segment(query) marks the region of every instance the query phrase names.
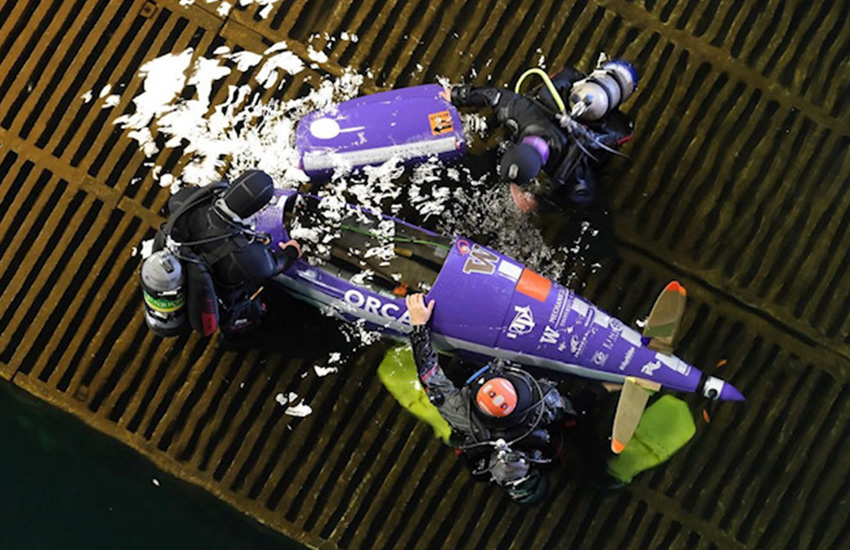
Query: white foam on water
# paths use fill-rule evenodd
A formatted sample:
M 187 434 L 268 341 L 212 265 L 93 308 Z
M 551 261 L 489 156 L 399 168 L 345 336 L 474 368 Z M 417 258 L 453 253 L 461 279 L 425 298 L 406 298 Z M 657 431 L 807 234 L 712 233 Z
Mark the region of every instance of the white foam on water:
M 113 94 L 106 97 L 102 106 L 102 108 L 110 108 L 116 106 L 120 103 L 120 96 L 116 94 Z
M 298 417 L 305 417 L 313 413 L 313 411 L 311 407 L 305 403 L 303 399 L 298 405 L 292 405 L 288 407 L 284 412 L 288 415 Z
M 216 10 L 217 15 L 223 17 L 227 17 L 230 13 L 233 8 L 232 4 L 228 2 L 221 2 Z
M 320 64 L 327 62 L 329 58 L 327 54 L 322 51 L 316 51 L 312 46 L 308 46 L 308 55 L 309 59 Z
M 143 260 L 150 256 L 153 252 L 154 239 L 149 239 L 141 242 L 139 247 L 133 247 L 131 253 L 131 257 L 136 257 L 134 256 L 139 255 Z
M 187 49 L 178 54 L 167 54 L 147 62 L 140 68 L 139 75 L 144 79 L 143 92 L 134 98 L 133 102 L 136 108 L 135 113 L 116 118 L 115 123 L 126 128 L 132 128 L 138 130 L 148 127 L 154 119 L 158 119 L 175 108 L 175 100 L 186 84 L 186 72 L 189 67 L 193 53 L 193 49 Z
M 334 374 L 339 372 L 339 367 L 323 367 L 315 364 L 314 369 L 318 377 L 324 377 L 330 374 Z
M 274 6 L 280 0 L 239 0 L 237 4 L 241 7 L 249 7 L 253 5 L 260 8 L 259 14 L 262 19 L 267 18 Z M 205 4 L 209 5 L 213 5 L 217 4 L 216 13 L 222 17 L 228 17 L 234 6 L 231 2 L 218 0 L 205 0 Z M 197 0 L 180 0 L 179 5 L 185 7 L 193 5 Z
M 483 139 L 487 137 L 488 133 L 488 126 L 487 119 L 483 114 L 472 112 L 465 112 L 460 114 L 464 130 L 464 136 L 468 147 L 473 145 L 477 139 Z

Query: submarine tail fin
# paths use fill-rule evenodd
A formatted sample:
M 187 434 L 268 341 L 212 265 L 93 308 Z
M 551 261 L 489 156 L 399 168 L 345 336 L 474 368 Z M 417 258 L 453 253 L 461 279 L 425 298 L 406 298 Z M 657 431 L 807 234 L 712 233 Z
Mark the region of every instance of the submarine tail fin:
M 687 293 L 684 287 L 676 281 L 671 281 L 657 298 L 643 329 L 643 336 L 649 339 L 648 347 L 656 351 L 670 355 L 673 350 L 673 341 L 685 310 Z
M 626 446 L 633 436 L 650 396 L 650 391 L 658 391 L 661 387 L 659 383 L 632 377 L 627 377 L 623 385 L 617 408 L 613 426 L 611 441 L 611 450 L 618 455 Z

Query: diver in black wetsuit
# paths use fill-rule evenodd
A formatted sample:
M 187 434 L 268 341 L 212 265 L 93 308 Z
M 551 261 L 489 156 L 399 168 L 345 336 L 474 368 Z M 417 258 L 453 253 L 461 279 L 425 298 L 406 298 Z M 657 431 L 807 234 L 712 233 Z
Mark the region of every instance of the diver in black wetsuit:
M 548 185 L 535 191 L 536 195 L 551 196 L 563 188 L 571 202 L 578 205 L 588 205 L 596 199 L 597 189 L 595 172 L 620 145 L 631 138 L 633 125 L 630 119 L 618 109 L 619 104 L 631 95 L 637 85 L 637 73 L 629 63 L 619 60 L 602 64 L 588 76 L 573 68 L 563 69 L 533 94 L 521 95 L 506 89 L 465 85 L 454 86 L 443 96 L 457 106 L 489 107 L 493 109 L 498 123 L 509 130 L 513 143 L 503 155 L 499 172 L 501 180 L 511 184 L 512 198 L 523 211 L 534 211 L 538 205 L 534 195 L 525 189 L 542 171 L 548 175 Z
M 192 280 L 190 271 L 188 308 L 190 320 L 199 317 L 198 308 L 205 310 L 202 332 L 207 335 L 215 331 L 212 317 L 218 317 L 217 324 L 225 335 L 244 332 L 257 326 L 265 313 L 265 306 L 258 296 L 264 281 L 286 270 L 301 254 L 300 246 L 294 239 L 284 243 L 270 243 L 267 235 L 253 232 L 248 219 L 269 203 L 273 196 L 273 182 L 269 175 L 253 169 L 242 174 L 230 184 L 223 182 L 200 188 L 184 188 L 169 199 L 170 218 L 158 236 L 155 248 L 165 246 L 167 237 L 178 248 L 181 258 L 211 275 L 213 296 L 194 300 L 191 285 L 199 285 L 200 276 Z M 217 298 L 217 303 L 210 303 L 211 298 Z
M 559 449 L 559 435 L 553 425 L 576 415 L 569 400 L 562 396 L 551 381 L 536 378 L 521 370 L 499 362 L 492 363 L 472 376 L 463 387 L 457 388 L 444 373 L 431 346 L 431 333 L 427 325 L 434 307 L 433 300 L 426 307 L 422 293 L 407 296 L 407 304 L 413 329 L 410 335 L 418 375 L 431 401 L 452 428 L 452 443 L 462 451 L 475 476 L 486 476 L 505 489 L 514 501 L 523 504 L 538 503 L 546 493 L 547 483 L 538 466 L 551 462 Z

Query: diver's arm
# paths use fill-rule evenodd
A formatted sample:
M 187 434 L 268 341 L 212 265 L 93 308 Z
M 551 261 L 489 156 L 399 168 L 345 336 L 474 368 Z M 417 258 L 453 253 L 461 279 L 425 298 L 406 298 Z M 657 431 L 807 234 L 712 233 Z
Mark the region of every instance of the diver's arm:
M 451 91 L 451 103 L 456 106 L 469 106 L 488 107 L 493 110 L 497 123 L 509 130 L 510 134 L 515 138 L 522 129 L 542 118 L 543 122 L 547 120 L 546 116 L 533 100 L 504 88 L 486 87 L 474 88 L 469 85 L 454 86 Z
M 258 284 L 281 273 L 290 267 L 300 254 L 300 248 L 292 240 L 285 244 L 280 242 L 281 249 L 273 250 L 261 242 L 255 241 L 229 254 L 214 264 L 214 269 L 222 283 L 228 285 L 240 285 L 247 281 Z
M 431 331 L 424 325 L 414 325 L 410 337 L 413 348 L 415 361 L 419 378 L 431 403 L 435 406 L 442 417 L 451 427 L 455 432 L 464 436 L 471 433 L 470 412 L 469 398 L 451 382 L 439 365 L 437 357 L 431 345 Z
M 458 391 L 445 375 L 439 365 L 438 360 L 431 343 L 431 331 L 427 324 L 430 319 L 435 303 L 433 299 L 426 307 L 423 294 L 412 294 L 405 299 L 407 305 L 412 327 L 410 338 L 418 376 L 429 395 L 432 390 L 444 393 Z
M 280 274 L 288 269 L 302 254 L 300 246 L 295 240 L 291 240 L 285 243 L 278 243 L 279 250 L 275 250 L 273 254 L 275 261 L 274 275 Z
M 431 331 L 426 325 L 415 325 L 410 333 L 410 339 L 413 350 L 413 355 L 417 370 L 417 374 L 424 387 L 428 390 L 433 383 L 445 378 L 439 365 L 436 353 L 434 351 L 431 344 Z
M 433 403 L 439 408 L 445 403 L 452 401 L 454 397 L 460 393 L 458 389 L 445 374 L 439 364 L 437 356 L 431 345 L 431 330 L 424 325 L 414 326 L 410 334 L 410 338 L 413 349 L 413 353 L 419 379 Z
M 458 395 L 459 391 L 441 369 L 431 343 L 431 331 L 427 324 L 434 307 L 434 300 L 425 307 L 423 294 L 415 294 L 407 297 L 408 310 L 413 327 L 410 336 L 418 377 L 429 396 L 438 408 L 451 397 Z
M 473 87 L 469 84 L 457 85 L 451 88 L 451 103 L 458 107 L 464 107 L 468 106 L 477 107 L 489 107 L 494 108 L 498 103 L 502 95 L 505 90 L 489 86 L 481 87 Z

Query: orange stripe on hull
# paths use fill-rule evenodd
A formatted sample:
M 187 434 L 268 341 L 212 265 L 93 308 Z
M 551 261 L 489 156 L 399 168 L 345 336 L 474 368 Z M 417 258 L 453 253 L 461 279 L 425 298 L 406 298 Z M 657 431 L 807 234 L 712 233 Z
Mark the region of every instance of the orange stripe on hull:
M 548 279 L 526 268 L 523 271 L 517 285 L 516 290 L 523 294 L 544 303 L 551 290 L 552 282 Z

